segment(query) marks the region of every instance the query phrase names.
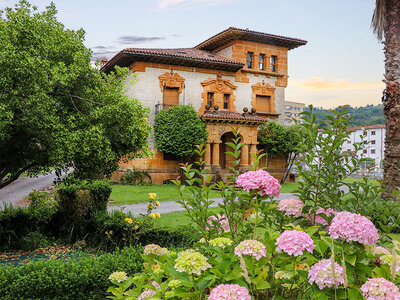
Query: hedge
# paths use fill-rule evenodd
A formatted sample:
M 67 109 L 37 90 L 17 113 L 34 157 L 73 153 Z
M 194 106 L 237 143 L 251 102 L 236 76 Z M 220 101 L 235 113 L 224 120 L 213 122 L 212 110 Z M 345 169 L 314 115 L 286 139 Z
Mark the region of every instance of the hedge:
M 142 259 L 140 254 L 144 252 L 141 247 L 128 247 L 124 249 L 115 251 L 113 254 L 106 254 L 96 257 L 85 258 L 78 261 L 63 262 L 58 260 L 31 262 L 25 265 L 17 267 L 13 266 L 2 266 L 0 269 L 0 298 L 13 300 L 18 299 L 104 299 L 107 295 L 106 291 L 110 285 L 108 277 L 113 271 L 125 271 L 127 274 L 132 275 L 142 270 Z

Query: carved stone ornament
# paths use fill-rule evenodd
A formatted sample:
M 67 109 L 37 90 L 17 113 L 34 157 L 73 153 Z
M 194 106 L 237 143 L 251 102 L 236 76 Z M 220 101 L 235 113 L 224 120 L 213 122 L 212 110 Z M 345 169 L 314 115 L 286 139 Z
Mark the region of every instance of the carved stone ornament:
M 184 86 L 184 81 L 186 80 L 177 73 L 174 73 L 172 69 L 170 72 L 167 72 L 159 76 L 160 86 L 160 88 L 162 92 L 164 91 L 164 87 L 178 88 L 179 89 L 178 93 L 181 93 Z

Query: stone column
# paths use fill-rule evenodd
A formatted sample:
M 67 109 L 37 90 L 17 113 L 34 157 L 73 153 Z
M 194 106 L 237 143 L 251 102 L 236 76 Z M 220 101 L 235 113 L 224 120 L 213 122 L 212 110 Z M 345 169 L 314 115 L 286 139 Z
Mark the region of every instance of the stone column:
M 257 151 L 256 144 L 251 144 L 250 147 L 250 153 L 254 153 L 257 154 Z M 250 165 L 254 160 L 254 158 L 251 154 L 250 157 Z
M 240 161 L 240 166 L 245 167 L 247 168 L 249 164 L 249 159 L 248 161 L 249 155 L 249 153 L 248 148 L 249 150 L 247 143 L 240 148 L 241 152 Z
M 206 145 L 204 156 L 204 161 L 206 166 L 209 166 L 211 163 L 211 147 L 210 142 L 207 142 Z
M 220 160 L 219 148 L 220 142 L 215 142 L 213 143 L 212 160 L 212 165 L 220 167 L 220 163 L 219 158 Z

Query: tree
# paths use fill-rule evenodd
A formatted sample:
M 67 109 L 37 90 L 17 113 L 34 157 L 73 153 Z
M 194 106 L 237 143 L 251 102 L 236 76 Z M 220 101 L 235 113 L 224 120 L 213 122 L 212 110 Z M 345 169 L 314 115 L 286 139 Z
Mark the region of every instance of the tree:
M 82 29 L 75 31 L 66 29 L 56 18 L 56 9 L 53 3 L 42 13 L 25 1 L 21 1 L 15 10 L 8 9 L 0 14 L 0 188 L 14 181 L 25 171 L 35 175 L 52 167 L 61 168 L 73 167 L 77 175 L 89 178 L 101 173 L 107 175 L 118 169 L 118 163 L 122 155 L 132 156 L 147 149 L 147 139 L 150 132 L 150 126 L 146 120 L 147 112 L 138 101 L 125 95 L 124 84 L 128 69 L 116 68 L 115 74 L 102 74 L 90 65 L 91 51 L 84 46 L 84 33 Z
M 386 87 L 384 91 L 384 95 L 382 99 L 384 107 L 384 111 L 386 118 L 385 157 L 383 186 L 390 192 L 395 190 L 400 187 L 400 117 L 400 0 L 376 0 L 376 5 L 372 20 L 372 26 L 379 40 L 382 40 L 384 36 L 385 69 L 385 79 Z
M 207 138 L 207 132 L 205 123 L 201 120 L 192 106 L 183 106 L 177 105 L 165 111 L 160 111 L 156 116 L 154 124 L 154 128 L 155 144 L 157 148 L 164 152 L 178 156 L 181 160 L 187 157 L 195 157 L 197 146 L 206 142 Z
M 258 132 L 258 138 L 259 146 L 267 153 L 267 168 L 272 158 L 278 155 L 283 155 L 285 159 L 285 171 L 281 181 L 281 184 L 285 182 L 299 153 L 297 147 L 300 141 L 300 135 L 296 134 L 300 130 L 304 131 L 302 135 L 305 140 L 305 144 L 311 144 L 311 136 L 301 127 L 297 125 L 286 127 L 283 126 L 274 122 L 268 122 L 268 123 L 261 125 Z

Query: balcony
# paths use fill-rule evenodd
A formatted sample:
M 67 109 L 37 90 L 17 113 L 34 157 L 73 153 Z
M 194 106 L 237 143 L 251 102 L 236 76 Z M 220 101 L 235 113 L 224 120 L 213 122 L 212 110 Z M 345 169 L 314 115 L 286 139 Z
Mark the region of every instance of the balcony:
M 170 108 L 171 107 L 178 105 L 176 104 L 169 104 L 163 103 L 159 103 L 155 105 L 155 112 L 156 114 L 162 110 L 166 110 Z

